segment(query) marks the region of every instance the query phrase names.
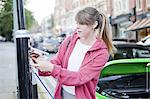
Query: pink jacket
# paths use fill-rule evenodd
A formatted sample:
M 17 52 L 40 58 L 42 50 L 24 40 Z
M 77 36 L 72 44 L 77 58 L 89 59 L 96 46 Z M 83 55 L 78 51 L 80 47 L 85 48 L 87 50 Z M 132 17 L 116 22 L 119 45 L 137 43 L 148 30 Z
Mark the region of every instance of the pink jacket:
M 96 85 L 97 85 L 100 74 L 101 71 L 107 61 L 108 61 L 109 55 L 107 48 L 103 40 L 101 39 L 97 39 L 97 40 L 85 55 L 84 59 L 78 72 L 69 71 L 66 69 L 68 64 L 68 60 L 71 53 L 72 52 L 78 38 L 79 38 L 76 32 L 75 34 L 74 32 L 73 36 L 66 38 L 60 46 L 57 55 L 51 61 L 55 66 L 52 72 L 51 73 L 49 72 L 45 73 L 43 72 L 39 72 L 39 75 L 42 76 L 46 76 L 50 75 L 57 79 L 58 79 L 58 83 L 56 87 L 54 98 L 57 99 L 62 99 L 61 94 L 61 87 L 62 85 L 75 86 L 76 99 L 96 99 L 96 95 L 95 97 L 96 91 Z M 69 40 L 71 42 L 68 44 Z

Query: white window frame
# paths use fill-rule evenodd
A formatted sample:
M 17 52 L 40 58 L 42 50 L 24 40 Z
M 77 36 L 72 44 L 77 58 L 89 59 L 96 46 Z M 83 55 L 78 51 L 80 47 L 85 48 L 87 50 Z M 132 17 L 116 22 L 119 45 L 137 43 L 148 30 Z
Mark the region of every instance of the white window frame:
M 128 13 L 129 11 L 129 0 L 115 0 L 114 5 L 115 9 L 114 7 L 115 11 L 114 14 L 115 12 L 115 15 L 125 14 L 123 13 Z
M 147 7 L 150 7 L 150 0 L 146 0 Z
M 136 0 L 136 9 L 137 11 L 141 11 L 142 9 L 142 0 Z

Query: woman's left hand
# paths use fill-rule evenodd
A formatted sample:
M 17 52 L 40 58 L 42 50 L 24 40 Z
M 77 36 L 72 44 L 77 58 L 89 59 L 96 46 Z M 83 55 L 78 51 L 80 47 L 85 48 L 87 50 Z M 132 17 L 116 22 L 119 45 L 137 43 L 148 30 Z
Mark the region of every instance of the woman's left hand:
M 51 62 L 46 59 L 47 58 L 43 56 L 39 56 L 36 60 L 34 59 L 36 62 L 37 63 L 30 62 L 31 66 L 32 66 L 40 70 L 40 71 L 47 72 L 49 71 L 50 72 L 53 70 L 54 66 Z

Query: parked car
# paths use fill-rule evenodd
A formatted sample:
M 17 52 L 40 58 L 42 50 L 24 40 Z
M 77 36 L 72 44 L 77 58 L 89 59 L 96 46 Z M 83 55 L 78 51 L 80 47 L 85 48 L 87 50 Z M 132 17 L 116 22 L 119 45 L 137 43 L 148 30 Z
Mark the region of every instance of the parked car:
M 43 34 L 41 33 L 38 33 L 34 34 L 30 34 L 30 42 L 32 47 L 36 48 L 40 47 L 39 46 L 43 41 Z
M 137 44 L 146 46 L 150 46 L 150 35 L 145 37 L 141 40 L 142 41 L 137 42 Z
M 65 38 L 67 36 L 65 35 L 67 34 L 63 33 L 57 37 L 58 42 L 61 44 Z
M 6 40 L 6 38 L 2 36 L 0 36 L 0 42 L 5 42 Z
M 45 37 L 47 38 L 44 38 L 42 43 L 39 45 L 38 49 L 51 53 L 54 52 L 55 54 L 58 50 L 58 48 L 60 44 L 57 39 L 51 38 Z
M 117 59 L 122 59 L 137 58 L 150 58 L 150 48 L 147 46 L 140 45 L 135 43 L 126 42 L 122 41 L 124 42 L 120 41 L 119 42 L 117 41 L 113 41 L 114 46 L 117 48 L 117 51 L 114 55 L 112 59 L 112 60 Z
M 101 73 L 97 87 L 97 93 L 99 96 L 99 98 L 97 99 L 141 99 L 145 98 L 146 99 L 150 99 L 150 58 L 141 58 L 137 59 L 127 59 L 115 60 L 108 62 L 102 70 Z

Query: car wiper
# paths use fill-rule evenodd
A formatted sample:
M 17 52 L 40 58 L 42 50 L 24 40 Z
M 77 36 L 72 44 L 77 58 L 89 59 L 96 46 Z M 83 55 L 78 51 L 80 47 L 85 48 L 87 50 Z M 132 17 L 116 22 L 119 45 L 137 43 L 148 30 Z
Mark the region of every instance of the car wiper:
M 130 97 L 125 93 L 121 93 L 110 89 L 105 91 L 104 90 L 100 93 L 103 95 L 108 96 L 115 98 L 124 99 L 129 99 Z

